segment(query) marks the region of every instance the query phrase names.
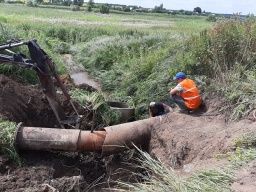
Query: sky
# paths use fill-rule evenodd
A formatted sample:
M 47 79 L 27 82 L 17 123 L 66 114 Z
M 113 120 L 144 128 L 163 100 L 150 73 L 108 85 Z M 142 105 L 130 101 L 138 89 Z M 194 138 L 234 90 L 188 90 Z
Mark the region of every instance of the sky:
M 94 0 L 95 3 L 107 3 L 112 4 L 131 5 L 135 5 L 140 6 L 144 8 L 153 8 L 156 6 L 160 6 L 161 3 L 165 9 L 178 10 L 184 9 L 183 10 L 193 11 L 195 7 L 200 7 L 202 11 L 216 13 L 231 14 L 236 13 L 240 13 L 241 15 L 254 14 L 256 17 L 256 1 L 254 0 L 127 0 L 123 1 L 117 0 Z

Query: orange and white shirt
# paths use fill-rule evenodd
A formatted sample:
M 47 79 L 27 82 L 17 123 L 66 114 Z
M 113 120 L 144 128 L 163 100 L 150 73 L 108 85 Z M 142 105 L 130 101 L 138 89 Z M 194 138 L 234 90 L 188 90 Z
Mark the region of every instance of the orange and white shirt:
M 190 109 L 197 109 L 199 106 L 201 102 L 201 99 L 199 91 L 196 86 L 196 85 L 193 80 L 186 78 L 181 82 L 173 89 L 175 89 L 179 92 L 180 96 L 185 100 L 185 105 Z

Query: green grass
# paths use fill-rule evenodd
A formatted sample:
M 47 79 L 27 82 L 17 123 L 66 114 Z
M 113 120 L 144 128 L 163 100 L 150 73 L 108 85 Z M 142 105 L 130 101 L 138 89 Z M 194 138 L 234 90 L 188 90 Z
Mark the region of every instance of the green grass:
M 112 100 L 123 101 L 136 108 L 148 104 L 151 100 L 164 101 L 169 100 L 168 92 L 176 83 L 169 80 L 178 71 L 184 71 L 190 77 L 200 79 L 202 75 L 208 81 L 212 83 L 208 90 L 209 92 L 215 89 L 227 99 L 230 110 L 234 110 L 231 116 L 231 120 L 236 120 L 249 114 L 254 107 L 251 94 L 254 89 L 255 72 L 254 68 L 255 56 L 254 52 L 255 28 L 253 21 L 228 20 L 217 23 L 206 22 L 206 17 L 200 16 L 173 15 L 153 13 L 128 13 L 122 12 L 118 13 L 102 14 L 94 12 L 76 11 L 65 9 L 30 7 L 22 5 L 1 4 L 0 15 L 2 25 L 1 40 L 7 39 L 13 36 L 22 38 L 26 40 L 34 38 L 38 39 L 39 44 L 53 59 L 57 66 L 59 73 L 66 73 L 65 67 L 61 58 L 61 54 L 70 53 L 74 55 L 77 62 L 81 63 L 101 82 L 103 90 L 110 95 Z M 136 112 L 138 118 L 144 118 L 142 110 Z M 243 79 L 244 86 L 240 86 L 240 79 Z M 201 89 L 203 95 L 208 89 Z
M 109 93 L 113 100 L 122 101 L 126 102 L 131 106 L 147 105 L 152 100 L 168 100 L 168 94 L 170 87 L 168 80 L 180 69 L 175 63 L 174 57 L 178 49 L 180 51 L 180 42 L 184 43 L 191 34 L 195 34 L 204 29 L 212 26 L 212 23 L 206 22 L 204 17 L 161 14 L 151 13 L 124 13 L 103 15 L 98 13 L 91 13 L 80 11 L 73 12 L 68 10 L 44 9 L 37 7 L 15 6 L 11 16 L 8 11 L 10 4 L 0 8 L 8 22 L 14 25 L 20 31 L 20 35 L 28 37 L 37 35 L 39 37 L 40 43 L 50 55 L 54 55 L 56 61 L 56 53 L 61 54 L 65 51 L 67 53 L 71 53 L 76 56 L 78 62 L 82 63 L 96 78 L 101 80 L 103 90 Z M 139 109 L 136 113 L 138 118 L 144 118 Z M 19 17 L 12 17 L 16 13 L 21 13 Z M 57 65 L 62 66 L 61 61 L 57 61 Z M 66 48 L 64 43 L 71 45 Z M 51 15 L 51 20 L 46 16 Z
M 152 192 L 156 191 L 181 192 L 189 191 L 190 192 L 221 192 L 230 191 L 229 185 L 234 179 L 234 173 L 231 167 L 227 168 L 206 169 L 185 177 L 180 176 L 170 167 L 165 166 L 162 162 L 154 159 L 148 154 L 138 149 L 139 156 L 134 160 L 137 161 L 137 165 L 126 165 L 129 166 L 135 166 L 139 170 L 145 170 L 139 173 L 132 172 L 133 178 L 130 178 L 131 181 L 134 179 L 139 182 L 134 183 L 132 182 L 119 180 L 114 182 L 118 185 L 112 190 L 121 191 L 143 191 Z
M 22 162 L 21 160 L 16 152 L 14 145 L 14 134 L 16 130 L 16 123 L 7 121 L 0 120 L 0 152 L 1 152 L 9 156 L 10 159 L 16 162 L 17 162 L 20 166 Z
M 94 130 L 99 130 L 110 125 L 118 124 L 119 120 L 120 114 L 117 112 L 112 111 L 108 106 L 106 102 L 102 92 L 92 92 L 92 93 L 85 90 L 79 89 L 75 89 L 70 91 L 71 97 L 76 101 L 86 110 L 88 114 L 86 115 L 95 115 L 95 119 L 92 118 L 92 121 L 87 124 L 90 125 L 94 125 Z

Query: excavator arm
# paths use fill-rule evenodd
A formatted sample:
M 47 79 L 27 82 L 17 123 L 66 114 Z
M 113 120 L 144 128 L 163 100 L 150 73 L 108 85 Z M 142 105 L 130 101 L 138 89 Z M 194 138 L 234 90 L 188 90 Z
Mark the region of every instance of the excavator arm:
M 25 68 L 31 69 L 35 71 L 38 77 L 44 93 L 45 94 L 50 105 L 62 129 L 63 128 L 67 128 L 70 124 L 79 130 L 83 116 L 79 115 L 75 107 L 71 98 L 61 80 L 57 72 L 54 64 L 49 56 L 45 52 L 37 43 L 36 39 L 27 41 L 23 42 L 17 40 L 13 40 L 7 43 L 0 46 L 0 51 L 4 51 L 10 54 L 7 55 L 0 54 L 0 64 L 8 64 Z M 70 102 L 76 113 L 76 117 L 66 117 L 65 113 L 60 103 L 53 81 L 53 77 L 54 77 L 61 89 L 66 99 Z M 30 58 L 28 58 L 22 53 L 16 53 L 9 50 L 14 47 L 23 46 L 23 44 L 27 46 L 30 54 Z

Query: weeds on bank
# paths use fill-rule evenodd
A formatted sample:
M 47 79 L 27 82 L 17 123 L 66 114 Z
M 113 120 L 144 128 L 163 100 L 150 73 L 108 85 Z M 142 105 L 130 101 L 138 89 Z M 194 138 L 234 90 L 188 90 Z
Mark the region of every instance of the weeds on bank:
M 116 182 L 118 187 L 112 190 L 121 191 L 143 191 L 147 192 L 162 191 L 185 192 L 183 191 L 198 192 L 203 192 L 205 191 L 214 192 L 218 191 L 219 192 L 229 191 L 228 183 L 230 183 L 233 179 L 232 173 L 222 169 L 214 170 L 205 170 L 199 173 L 195 174 L 188 178 L 184 178 L 178 175 L 172 168 L 168 167 L 158 160 L 153 159 L 149 154 L 142 151 L 138 149 L 139 154 L 140 154 L 138 158 L 135 158 L 139 165 L 130 165 L 135 166 L 139 169 L 144 171 L 137 173 L 133 173 L 134 178 L 139 182 L 134 183 L 126 182 L 120 180 Z
M 28 39 L 32 37 L 38 39 L 43 49 L 52 56 L 61 74 L 66 71 L 58 54 L 71 53 L 77 55 L 79 61 L 83 63 L 96 77 L 101 79 L 103 90 L 109 92 L 112 99 L 123 101 L 136 106 L 146 105 L 151 100 L 165 101 L 171 87 L 175 86 L 175 82 L 167 81 L 178 71 L 183 71 L 190 77 L 198 77 L 205 76 L 208 82 L 201 92 L 203 95 L 205 91 L 211 92 L 216 91 L 222 95 L 230 102 L 231 120 L 236 120 L 249 114 L 255 105 L 252 93 L 255 89 L 255 65 L 256 60 L 255 51 L 256 25 L 254 20 L 243 20 L 233 19 L 217 22 L 213 26 L 207 22 L 202 22 L 203 17 L 168 16 L 161 14 L 131 14 L 111 15 L 106 18 L 101 15 L 69 11 L 63 17 L 63 13 L 50 9 L 30 8 L 23 6 L 10 6 L 4 4 L 1 8 L 4 25 L 11 24 L 16 31 L 18 36 Z M 132 27 L 118 24 L 124 21 L 140 23 L 155 23 L 163 22 L 164 26 L 130 28 Z M 99 21 L 107 23 L 103 25 L 92 24 L 88 27 L 82 20 L 92 22 Z M 8 30 L 3 30 L 3 35 L 8 39 L 13 33 Z M 37 21 L 33 20 L 30 15 L 36 15 Z M 47 19 L 50 14 L 54 20 Z M 73 21 L 82 23 L 77 26 Z M 12 16 L 8 14 L 12 8 Z M 140 115 L 141 111 L 135 111 Z M 111 19 L 111 23 L 106 22 Z
M 2 121 L 4 120 L 0 119 L 0 151 L 5 154 L 11 159 L 16 162 L 20 165 L 22 164 L 21 160 L 19 156 L 16 152 L 14 146 L 14 134 L 16 130 L 16 123 L 7 121 Z
M 175 172 L 172 168 L 165 165 L 159 160 L 154 159 L 147 153 L 137 149 L 139 156 L 135 160 L 139 163 L 136 165 L 129 165 L 134 166 L 143 171 L 138 173 L 133 173 L 136 183 L 129 182 L 125 182 L 120 180 L 116 182 L 117 186 L 112 190 L 121 191 L 153 191 L 169 191 L 182 192 L 186 191 L 195 192 L 206 192 L 204 191 L 213 192 L 221 192 L 230 191 L 230 185 L 234 180 L 235 171 L 242 167 L 240 166 L 255 160 L 256 160 L 256 135 L 253 131 L 249 133 L 245 134 L 240 138 L 236 138 L 234 141 L 234 145 L 237 149 L 233 152 L 229 152 L 226 154 L 221 155 L 217 155 L 216 158 L 227 158 L 230 163 L 224 167 L 213 169 L 209 169 L 197 172 L 190 176 L 185 178 L 178 175 Z
M 184 62 L 185 71 L 199 75 L 204 75 L 211 79 L 211 83 L 208 87 L 215 90 L 226 98 L 230 103 L 230 111 L 233 111 L 230 116 L 230 120 L 237 120 L 248 115 L 255 107 L 255 99 L 253 96 L 254 90 L 256 89 L 255 82 L 255 75 L 256 77 L 255 68 L 256 56 L 255 52 L 256 46 L 255 42 L 256 36 L 256 22 L 248 20 L 243 21 L 232 19 L 226 22 L 221 22 L 216 24 L 213 29 L 208 29 L 202 32 L 197 36 L 193 36 L 187 43 L 185 47 L 184 47 L 187 53 L 180 55 L 180 59 Z
M 141 110 L 140 106 L 147 104 L 153 100 L 163 101 L 163 99 L 168 99 L 169 87 L 167 85 L 170 78 L 170 73 L 173 73 L 176 68 L 172 63 L 170 53 L 178 47 L 178 39 L 168 35 L 159 36 L 155 34 L 149 35 L 135 32 L 124 36 L 105 37 L 97 38 L 85 44 L 77 53 L 78 61 L 82 63 L 95 76 L 99 78 L 104 92 L 110 93 L 110 97 L 115 100 L 125 102 L 130 106 L 135 106 L 137 117 L 141 115 Z
M 112 111 L 105 100 L 104 95 L 100 92 L 89 92 L 85 90 L 79 89 L 75 89 L 70 92 L 72 98 L 78 102 L 78 103 L 89 111 L 94 115 L 96 119 L 93 120 L 97 122 L 95 129 L 99 130 L 100 129 L 107 126 L 111 125 L 118 124 L 120 116 L 120 113 Z
M 234 152 L 231 152 L 227 153 L 228 158 L 234 166 L 239 166 L 245 163 L 251 162 L 251 161 L 256 159 L 256 135 L 254 132 L 250 132 L 245 134 L 240 138 L 235 138 L 234 143 L 234 145 L 236 148 Z
M 98 38 L 85 44 L 77 55 L 82 63 L 93 73 L 101 79 L 104 91 L 110 92 L 111 97 L 131 104 L 136 106 L 136 117 L 142 112 L 137 110 L 141 105 L 147 105 L 148 102 L 154 100 L 163 101 L 168 100 L 168 93 L 171 87 L 175 86 L 176 83 L 168 80 L 178 71 L 184 71 L 188 76 L 197 79 L 201 79 L 197 77 L 205 77 L 206 83 L 200 91 L 202 95 L 206 92 L 216 92 L 224 97 L 227 101 L 228 108 L 231 114 L 229 120 L 234 121 L 249 115 L 256 106 L 254 98 L 252 94 L 256 88 L 255 67 L 256 58 L 255 53 L 256 25 L 254 21 L 245 21 L 230 19 L 230 20 L 218 23 L 212 28 L 203 31 L 199 34 L 183 39 L 181 34 L 175 38 L 170 37 L 175 34 L 170 32 L 155 39 L 153 34 L 133 34 L 124 38 L 116 36 L 110 37 Z

